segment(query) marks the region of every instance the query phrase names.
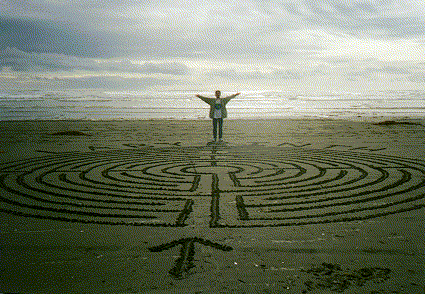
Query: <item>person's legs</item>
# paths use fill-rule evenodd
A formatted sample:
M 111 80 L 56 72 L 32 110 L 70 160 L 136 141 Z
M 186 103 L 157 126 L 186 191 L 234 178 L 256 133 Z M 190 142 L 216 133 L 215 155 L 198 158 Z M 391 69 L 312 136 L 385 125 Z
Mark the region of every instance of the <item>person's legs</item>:
M 219 118 L 221 119 L 218 119 L 219 131 L 219 139 L 221 140 L 223 136 L 223 118 Z
M 217 127 L 218 119 L 214 118 L 213 119 L 213 133 L 214 141 L 218 140 L 217 139 Z

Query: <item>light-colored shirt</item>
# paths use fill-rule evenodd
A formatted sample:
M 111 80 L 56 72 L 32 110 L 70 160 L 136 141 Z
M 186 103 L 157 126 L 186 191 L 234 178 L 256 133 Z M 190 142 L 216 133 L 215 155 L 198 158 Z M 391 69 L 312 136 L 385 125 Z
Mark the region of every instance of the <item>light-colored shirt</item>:
M 216 99 L 214 106 L 214 112 L 213 116 L 215 116 L 212 118 L 222 118 L 222 104 L 221 99 L 217 100 Z

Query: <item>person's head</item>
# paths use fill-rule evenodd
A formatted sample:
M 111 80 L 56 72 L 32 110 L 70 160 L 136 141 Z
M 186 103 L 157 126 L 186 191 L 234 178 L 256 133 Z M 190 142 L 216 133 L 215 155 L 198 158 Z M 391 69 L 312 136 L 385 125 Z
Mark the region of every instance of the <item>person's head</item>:
M 215 90 L 215 95 L 217 99 L 220 98 L 221 94 L 221 91 L 217 90 L 216 92 Z

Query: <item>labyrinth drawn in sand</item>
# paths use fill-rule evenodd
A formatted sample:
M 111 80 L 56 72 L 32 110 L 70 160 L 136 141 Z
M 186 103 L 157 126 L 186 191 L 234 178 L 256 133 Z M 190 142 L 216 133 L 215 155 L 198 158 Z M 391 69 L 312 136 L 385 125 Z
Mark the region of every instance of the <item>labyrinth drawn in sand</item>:
M 177 227 L 193 225 L 215 228 L 224 227 L 259 227 L 290 226 L 361 220 L 422 208 L 425 194 L 425 164 L 417 160 L 368 153 L 323 149 L 244 146 L 230 147 L 215 145 L 205 147 L 179 147 L 130 149 L 56 154 L 8 163 L 0 165 L 0 211 L 16 215 L 72 222 L 117 225 Z

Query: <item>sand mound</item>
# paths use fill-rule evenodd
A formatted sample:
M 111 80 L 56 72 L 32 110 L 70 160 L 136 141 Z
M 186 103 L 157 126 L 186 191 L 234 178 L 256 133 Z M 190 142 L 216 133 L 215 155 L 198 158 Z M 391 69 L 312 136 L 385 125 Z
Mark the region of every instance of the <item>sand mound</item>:
M 377 122 L 379 123 L 373 123 L 376 125 L 386 126 L 397 125 L 418 125 L 422 126 L 422 124 L 413 122 L 409 122 L 405 121 L 404 122 L 398 121 L 392 121 L 386 120 L 388 121 Z

